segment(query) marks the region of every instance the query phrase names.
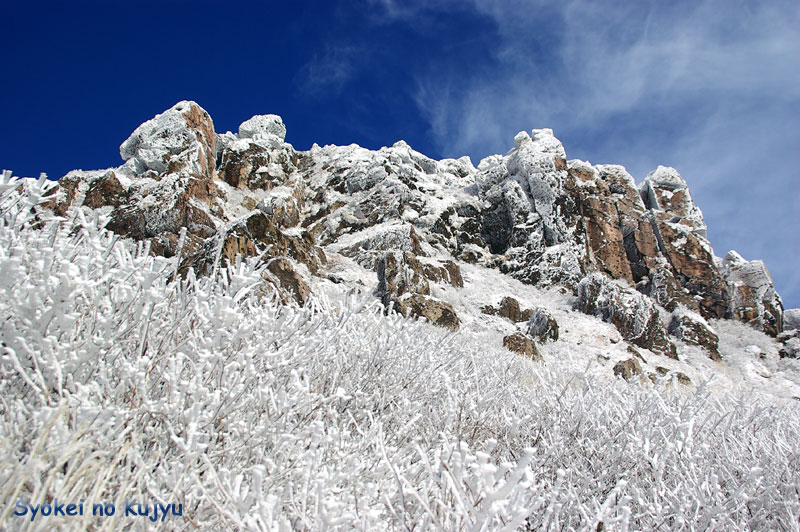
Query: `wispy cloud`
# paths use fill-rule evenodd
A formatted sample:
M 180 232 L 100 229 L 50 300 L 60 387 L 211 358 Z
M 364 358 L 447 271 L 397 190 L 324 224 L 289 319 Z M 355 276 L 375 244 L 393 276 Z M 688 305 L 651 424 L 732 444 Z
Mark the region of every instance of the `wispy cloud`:
M 472 75 L 465 69 L 437 65 L 435 72 L 423 73 L 419 78 L 418 105 L 427 113 L 443 150 L 473 153 L 510 142 L 509 126 L 557 124 L 561 129 L 594 128 L 622 113 L 665 109 L 697 101 L 719 105 L 732 98 L 758 98 L 797 99 L 800 83 L 797 55 L 800 48 L 800 34 L 796 30 L 799 10 L 793 2 L 742 4 L 712 0 L 683 4 L 621 2 L 613 4 L 576 0 L 560 4 L 556 9 L 543 2 L 495 2 L 475 0 L 474 7 L 496 21 L 502 39 L 495 46 L 498 64 L 490 76 Z M 458 91 L 436 90 L 448 73 L 462 82 Z
M 313 55 L 310 60 L 299 69 L 295 79 L 300 90 L 308 95 L 316 97 L 332 97 L 338 95 L 357 73 L 359 66 L 359 58 L 365 53 L 360 47 L 344 45 L 328 45 L 322 51 Z

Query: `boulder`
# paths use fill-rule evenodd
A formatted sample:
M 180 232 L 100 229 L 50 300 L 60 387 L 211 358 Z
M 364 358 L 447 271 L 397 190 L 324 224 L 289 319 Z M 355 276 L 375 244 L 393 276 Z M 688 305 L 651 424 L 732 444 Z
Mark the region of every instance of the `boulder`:
M 449 304 L 427 295 L 417 294 L 406 294 L 392 301 L 396 310 L 405 316 L 411 316 L 425 319 L 435 325 L 455 331 L 459 328 L 460 322 L 453 307 Z
M 729 312 L 728 317 L 748 324 L 774 337 L 778 335 L 783 329 L 783 308 L 781 298 L 775 291 L 772 279 L 763 262 L 759 260 L 747 261 L 735 251 L 730 251 L 720 262 L 727 288 L 728 304 Z
M 721 357 L 719 353 L 719 337 L 702 316 L 698 314 L 679 307 L 673 314 L 669 327 L 669 331 L 672 335 L 690 345 L 698 345 L 705 349 L 711 359 L 717 361 L 721 361 Z
M 497 307 L 489 305 L 481 307 L 481 312 L 490 315 L 498 315 L 515 323 L 529 321 L 533 313 L 533 309 L 522 309 L 517 299 L 507 296 L 502 299 Z
M 630 380 L 636 376 L 642 374 L 642 368 L 639 362 L 636 358 L 630 358 L 626 360 L 618 362 L 613 368 L 614 374 L 623 378 L 626 380 Z
M 556 341 L 559 337 L 559 327 L 557 322 L 553 316 L 546 310 L 542 308 L 533 308 L 527 324 L 528 334 L 541 342 L 545 342 L 549 340 Z
M 508 296 L 503 298 L 500 302 L 497 313 L 498 315 L 516 323 L 522 321 L 521 312 L 519 303 L 515 298 Z
M 259 138 L 269 136 L 277 137 L 282 143 L 285 139 L 286 133 L 286 128 L 280 116 L 271 114 L 265 115 L 256 115 L 241 124 L 238 129 L 239 138 Z
M 578 285 L 578 294 L 577 309 L 584 313 L 597 316 L 615 326 L 626 340 L 636 345 L 665 355 L 671 358 L 677 359 L 677 353 L 674 345 L 669 341 L 666 329 L 661 321 L 658 310 L 650 299 L 619 281 L 613 281 L 603 274 L 596 272 L 585 277 Z
M 211 178 L 214 174 L 216 154 L 216 136 L 211 118 L 207 112 L 194 102 L 182 100 L 171 108 L 139 126 L 128 139 L 124 141 L 120 147 L 120 155 L 126 163 L 121 169 L 134 175 L 142 175 L 150 171 L 159 174 L 182 172 L 205 178 Z
M 536 361 L 542 361 L 543 358 L 536 345 L 532 339 L 524 334 L 517 332 L 503 338 L 503 346 L 508 349 L 528 357 Z

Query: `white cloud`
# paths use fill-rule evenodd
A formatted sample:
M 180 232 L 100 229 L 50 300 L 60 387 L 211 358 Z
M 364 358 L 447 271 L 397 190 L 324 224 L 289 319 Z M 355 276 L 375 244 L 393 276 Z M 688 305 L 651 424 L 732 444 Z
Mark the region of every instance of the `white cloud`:
M 499 144 L 508 145 L 513 135 L 508 126 L 524 123 L 557 126 L 562 129 L 596 127 L 616 114 L 642 109 L 663 108 L 693 100 L 716 101 L 719 96 L 730 98 L 758 95 L 765 98 L 796 99 L 800 85 L 796 59 L 800 48 L 800 36 L 792 19 L 797 19 L 798 8 L 792 5 L 759 4 L 750 6 L 710 0 L 680 7 L 661 7 L 665 4 L 627 3 L 614 4 L 575 0 L 553 8 L 542 2 L 494 2 L 475 0 L 475 7 L 496 21 L 501 40 L 495 45 L 498 64 L 491 77 L 469 76 L 467 70 L 449 69 L 450 76 L 463 81 L 460 90 L 441 93 L 435 89 L 449 70 L 438 64 L 435 72 L 421 74 L 417 102 L 428 115 L 443 151 L 474 153 Z M 546 42 L 537 38 L 536 32 L 554 32 Z
M 312 58 L 300 68 L 295 79 L 301 90 L 309 95 L 318 96 L 337 96 L 357 72 L 357 64 L 364 51 L 354 46 L 337 45 L 327 47 L 320 53 L 314 54 Z

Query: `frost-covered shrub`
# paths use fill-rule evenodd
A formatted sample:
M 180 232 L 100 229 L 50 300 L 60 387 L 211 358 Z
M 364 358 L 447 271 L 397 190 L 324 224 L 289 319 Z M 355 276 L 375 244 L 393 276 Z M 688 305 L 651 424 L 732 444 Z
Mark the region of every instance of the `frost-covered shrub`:
M 602 383 L 558 365 L 533 364 L 514 354 L 392 314 L 386 317 L 371 299 L 355 295 L 336 302 L 320 297 L 302 308 L 283 306 L 265 297 L 257 262 L 241 262 L 208 278 L 175 276 L 175 263 L 149 256 L 147 250 L 103 231 L 101 219 L 90 219 L 76 209 L 64 219 L 40 220 L 31 209 L 50 186 L 46 181 L 21 183 L 4 174 L 0 192 L 0 530 L 146 529 L 150 523 L 118 513 L 112 517 L 38 517 L 33 521 L 13 515 L 15 501 L 107 501 L 121 507 L 127 498 L 183 505 L 182 517 L 170 516 L 158 525 L 168 530 L 596 530 L 600 522 L 612 530 L 771 530 L 796 528 L 800 516 L 797 407 L 770 406 L 763 398 L 712 396 L 701 386 L 697 393 L 618 382 Z

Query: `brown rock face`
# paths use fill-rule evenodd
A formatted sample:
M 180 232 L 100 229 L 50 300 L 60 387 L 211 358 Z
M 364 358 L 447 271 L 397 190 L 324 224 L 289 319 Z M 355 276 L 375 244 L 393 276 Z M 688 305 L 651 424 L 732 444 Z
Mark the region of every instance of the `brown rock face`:
M 569 178 L 566 189 L 577 206 L 582 218 L 590 257 L 594 267 L 614 278 L 625 279 L 634 285 L 648 276 L 661 262 L 657 239 L 648 221 L 645 207 L 635 187 L 633 179 L 622 166 L 600 165 L 594 167 L 573 160 L 569 167 Z
M 635 358 L 631 358 L 624 361 L 619 362 L 613 367 L 614 374 L 623 378 L 626 380 L 630 380 L 636 376 L 642 374 L 642 369 L 639 361 Z
M 646 292 L 656 294 L 661 297 L 667 296 L 666 308 L 674 308 L 677 303 L 682 303 L 690 308 L 697 308 L 705 318 L 719 318 L 727 315 L 727 300 L 724 280 L 715 262 L 713 250 L 706 238 L 706 226 L 700 211 L 693 202 L 687 184 L 675 169 L 660 166 L 646 177 L 639 190 L 645 204 L 650 211 L 650 221 L 661 252 L 667 259 L 674 278 L 684 291 L 685 295 L 674 289 L 671 282 L 663 272 L 659 273 L 661 286 L 647 286 Z M 692 296 L 697 296 L 697 304 L 691 301 Z
M 727 304 L 725 295 L 726 286 L 722 276 L 714 261 L 713 251 L 707 241 L 696 233 L 689 230 L 687 226 L 663 220 L 664 214 L 658 222 L 659 234 L 664 243 L 666 256 L 671 264 L 677 280 L 690 293 L 700 297 L 699 304 L 701 314 L 705 317 L 720 318 L 725 316 L 727 311 Z
M 503 338 L 503 344 L 505 348 L 528 357 L 536 361 L 542 361 L 543 358 L 536 345 L 532 339 L 521 333 L 514 333 Z
M 712 360 L 718 361 L 722 361 L 719 351 L 719 339 L 717 335 L 714 331 L 701 316 L 695 314 L 687 311 L 676 311 L 669 326 L 669 332 L 676 337 L 691 345 L 697 345 L 704 348 Z
M 311 293 L 307 282 L 297 270 L 295 263 L 303 263 L 313 275 L 327 260 L 322 249 L 316 246 L 312 236 L 306 232 L 299 237 L 287 235 L 277 228 L 264 213 L 257 211 L 229 229 L 222 235 L 207 239 L 200 250 L 184 260 L 180 272 L 190 267 L 201 274 L 208 274 L 212 272 L 219 248 L 220 252 L 220 267 L 236 263 L 237 257 L 248 258 L 264 253 L 264 260 L 269 261 L 264 279 L 278 288 L 284 301 L 293 300 L 300 304 L 304 304 Z M 220 247 L 219 237 L 223 239 Z
M 117 207 L 126 201 L 127 194 L 126 190 L 117 178 L 113 171 L 91 183 L 85 196 L 83 204 L 92 208 L 99 208 L 108 205 Z
M 452 261 L 448 260 L 446 261 L 440 261 L 441 266 L 429 263 L 423 264 L 424 274 L 430 281 L 440 283 L 446 283 L 458 288 L 463 287 L 463 279 L 461 275 L 460 267 Z
M 271 146 L 269 141 L 248 139 L 241 139 L 227 145 L 223 150 L 220 156 L 219 175 L 221 179 L 236 188 L 255 190 L 267 190 L 286 183 L 292 173 L 296 170 L 299 159 L 298 154 L 287 144 L 281 144 L 278 148 Z
M 384 304 L 388 306 L 389 302 L 397 297 L 407 293 L 425 295 L 430 295 L 430 287 L 422 265 L 414 254 L 407 252 L 388 252 L 377 264 L 378 286 L 376 291 L 384 297 Z
M 567 192 L 572 196 L 583 218 L 589 255 L 595 268 L 616 279 L 624 279 L 668 309 L 674 309 L 679 303 L 698 310 L 706 317 L 723 317 L 726 313 L 725 284 L 714 260 L 713 251 L 705 238 L 706 230 L 700 211 L 693 203 L 686 184 L 675 169 L 660 167 L 649 175 L 638 191 L 634 186 L 633 179 L 622 167 L 610 165 L 592 167 L 585 163 L 570 161 Z
M 600 317 L 605 321 L 612 323 L 620 332 L 625 339 L 635 345 L 661 353 L 671 358 L 677 359 L 677 353 L 674 345 L 669 341 L 667 332 L 653 303 L 650 299 L 618 282 L 612 281 L 600 273 L 593 273 L 583 279 L 578 286 L 578 297 L 577 308 L 582 312 Z
M 216 224 L 209 213 L 214 209 L 214 205 L 219 193 L 213 182 L 189 176 L 172 175 L 168 180 L 163 180 L 164 186 L 152 191 L 151 197 L 162 201 L 134 201 L 118 205 L 117 209 L 112 212 L 111 219 L 107 227 L 116 233 L 139 240 L 156 236 L 165 233 L 178 234 L 184 226 L 190 234 L 205 238 L 216 234 Z

